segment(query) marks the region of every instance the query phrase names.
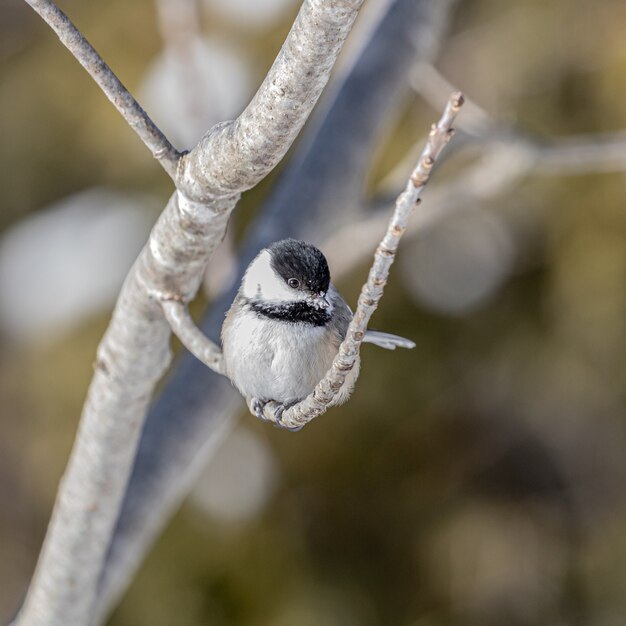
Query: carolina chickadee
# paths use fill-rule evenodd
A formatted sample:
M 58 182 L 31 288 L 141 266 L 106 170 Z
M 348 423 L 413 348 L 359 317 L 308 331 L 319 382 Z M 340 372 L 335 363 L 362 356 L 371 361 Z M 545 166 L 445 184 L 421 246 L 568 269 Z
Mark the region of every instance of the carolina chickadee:
M 246 399 L 252 412 L 262 418 L 264 404 L 273 400 L 286 408 L 302 400 L 309 395 L 331 366 L 353 315 L 347 304 L 332 284 L 326 258 L 315 246 L 302 241 L 287 239 L 275 243 L 260 252 L 247 269 L 237 295 L 226 316 L 221 333 L 225 372 Z M 416 345 L 411 341 L 391 334 L 368 330 L 363 340 L 391 350 L 397 347 L 412 348 Z M 358 358 L 344 385 L 332 404 L 337 405 L 347 400 L 357 378 L 360 364 Z

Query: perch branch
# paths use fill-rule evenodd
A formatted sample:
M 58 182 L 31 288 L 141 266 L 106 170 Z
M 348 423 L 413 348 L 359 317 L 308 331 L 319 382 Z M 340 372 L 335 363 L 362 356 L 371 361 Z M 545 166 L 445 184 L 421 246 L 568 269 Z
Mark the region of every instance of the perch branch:
M 177 299 L 161 300 L 165 317 L 173 332 L 187 349 L 197 358 L 208 367 L 219 374 L 223 374 L 223 361 L 221 349 L 200 331 L 189 314 L 186 304 Z
M 174 179 L 179 159 L 181 155 L 173 146 L 129 92 L 98 53 L 71 21 L 56 5 L 52 0 L 25 0 L 53 30 L 65 46 L 86 70 L 135 132 L 170 176 Z
M 403 193 L 398 197 L 394 212 L 388 224 L 387 230 L 376 251 L 373 264 L 358 301 L 358 306 L 342 343 L 329 371 L 307 398 L 279 414 L 277 403 L 267 403 L 264 414 L 266 418 L 288 428 L 300 428 L 316 417 L 324 413 L 343 385 L 348 374 L 355 365 L 368 323 L 380 300 L 401 238 L 407 227 L 409 218 L 414 208 L 418 203 L 421 192 L 429 180 L 433 165 L 453 134 L 452 125 L 463 103 L 463 95 L 459 92 L 452 95 L 439 122 L 433 126 L 425 147 Z

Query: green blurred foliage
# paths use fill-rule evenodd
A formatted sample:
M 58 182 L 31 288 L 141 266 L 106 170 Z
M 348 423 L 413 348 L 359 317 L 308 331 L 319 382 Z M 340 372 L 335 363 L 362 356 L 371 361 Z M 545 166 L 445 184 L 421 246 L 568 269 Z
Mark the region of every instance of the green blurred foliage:
M 497 294 L 472 314 L 449 317 L 427 311 L 410 298 L 395 271 L 374 325 L 413 338 L 418 347 L 409 353 L 364 349 L 363 370 L 354 398 L 294 436 L 243 418 L 276 454 L 282 482 L 259 517 L 238 525 L 213 520 L 192 503 L 185 505 L 161 537 L 110 623 L 114 626 L 194 626 L 202 624 L 260 626 L 356 625 L 459 626 L 583 624 L 609 626 L 626 621 L 626 531 L 624 407 L 626 359 L 626 180 L 621 173 L 569 178 L 532 178 L 482 208 L 526 229 L 514 273 Z M 496 117 L 516 123 L 523 131 L 543 137 L 625 129 L 626 7 L 622 1 L 464 1 L 438 64 L 446 76 Z M 4 10 L 24 36 L 1 49 L 0 82 L 0 229 L 76 190 L 103 184 L 155 192 L 166 198 L 171 189 L 168 180 L 84 72 L 25 5 L 11 1 Z M 72 441 L 98 340 L 107 324 L 105 314 L 50 343 L 21 348 L 0 337 L 0 621 L 15 609 L 34 565 L 56 489 Z M 160 46 L 152 2 L 80 3 L 72 0 L 63 5 L 131 90 Z M 386 143 L 379 167 L 389 169 L 429 124 L 434 114 L 416 98 Z M 216 19 L 206 19 L 206 32 L 228 32 L 257 57 L 259 80 L 288 28 L 289 16 L 269 32 L 250 34 Z M 367 268 L 362 267 L 339 287 L 353 303 Z M 244 223 L 258 204 L 265 189 L 247 194 Z

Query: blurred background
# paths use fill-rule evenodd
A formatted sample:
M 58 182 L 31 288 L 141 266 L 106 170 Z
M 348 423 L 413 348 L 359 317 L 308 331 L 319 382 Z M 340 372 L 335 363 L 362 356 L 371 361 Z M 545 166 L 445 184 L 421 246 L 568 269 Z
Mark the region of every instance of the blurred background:
M 416 350 L 389 352 L 364 347 L 362 374 L 352 400 L 293 436 L 245 416 L 210 462 L 187 501 L 163 534 L 110 622 L 112 626 L 278 625 L 289 626 L 620 625 L 626 623 L 626 176 L 615 167 L 590 167 L 574 175 L 525 170 L 510 150 L 495 154 L 514 175 L 484 175 L 488 191 L 405 242 L 373 325 L 414 339 Z M 18 606 L 33 569 L 76 427 L 96 351 L 122 280 L 172 190 L 171 183 L 84 71 L 22 0 L 3 0 L 0 6 L 0 606 L 0 623 L 6 622 Z M 416 67 L 406 79 L 417 85 L 374 158 L 369 185 L 374 190 L 398 191 L 411 166 L 398 165 L 439 114 L 443 80 L 463 90 L 476 105 L 467 109 L 467 138 L 486 126 L 541 143 L 586 133 L 617 133 L 626 127 L 626 6 L 621 0 L 510 0 L 460 0 L 435 67 Z M 299 8 L 297 0 L 112 0 L 106 3 L 65 0 L 61 5 L 179 149 L 189 147 L 213 123 L 236 116 L 262 79 Z M 232 281 L 233 253 L 272 181 L 247 194 L 195 306 L 198 312 Z M 343 248 L 330 241 L 324 246 L 347 300 L 354 303 L 369 264 L 369 251 L 340 270 Z M 476 163 L 476 148 L 457 151 L 424 193 L 424 209 Z

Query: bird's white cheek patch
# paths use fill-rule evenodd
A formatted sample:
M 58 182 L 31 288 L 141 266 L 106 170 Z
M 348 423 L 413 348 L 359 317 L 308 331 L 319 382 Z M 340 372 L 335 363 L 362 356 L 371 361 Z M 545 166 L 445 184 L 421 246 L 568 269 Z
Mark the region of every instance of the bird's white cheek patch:
M 256 258 L 249 267 L 243 279 L 242 291 L 244 296 L 250 299 L 261 298 L 266 301 L 282 302 L 286 302 L 306 299 L 306 293 L 290 289 L 282 278 L 278 276 L 271 266 L 270 254 L 267 250 L 263 250 Z

